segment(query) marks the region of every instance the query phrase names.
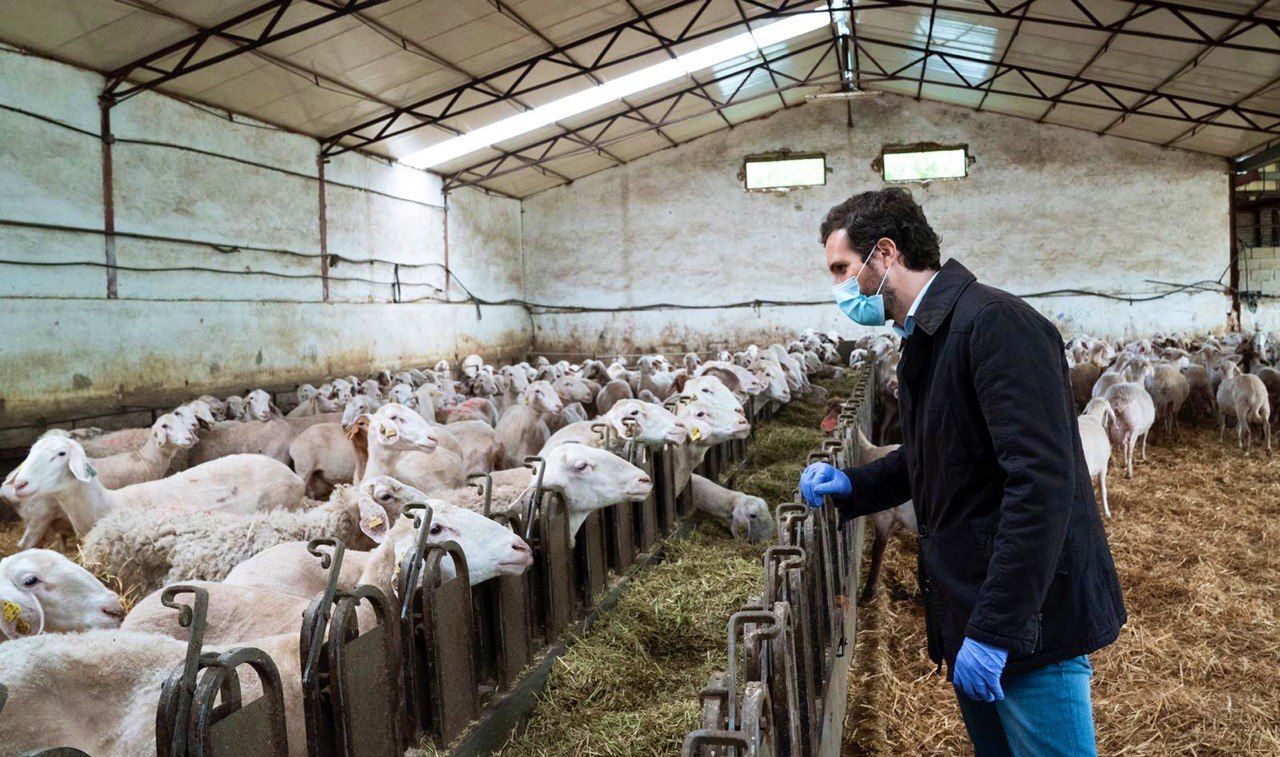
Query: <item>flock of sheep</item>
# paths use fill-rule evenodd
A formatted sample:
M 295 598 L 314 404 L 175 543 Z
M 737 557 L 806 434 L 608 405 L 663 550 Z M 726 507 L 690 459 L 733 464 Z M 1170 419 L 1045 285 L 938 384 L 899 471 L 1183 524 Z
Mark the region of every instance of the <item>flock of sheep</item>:
M 211 648 L 250 645 L 269 653 L 283 674 L 291 754 L 305 751 L 299 669 L 299 622 L 311 599 L 325 589 L 329 574 L 306 548 L 311 538 L 336 537 L 347 545 L 338 588 L 369 584 L 393 597 L 396 567 L 416 538 L 415 521 L 400 514 L 412 502 L 431 506 L 428 542 L 456 541 L 463 549 L 472 585 L 503 574 L 522 574 L 534 560 L 528 544 L 489 514 L 527 517 L 538 465 L 543 489 L 559 492 L 567 502 L 571 537 L 594 510 L 648 497 L 654 482 L 622 455 L 625 445 L 672 446 L 677 491 L 690 486 L 693 503 L 743 540 L 767 540 L 775 528 L 766 502 L 719 486 L 693 473 L 711 446 L 750 434 L 744 403 L 754 398 L 785 403 L 798 394 L 823 393 L 809 378 L 842 371 L 832 337 L 808 331 L 790 344 L 720 354 L 710 361 L 688 353 L 677 367 L 661 355 L 574 364 L 540 359 L 497 367 L 472 354 L 456 368 L 445 361 L 428 370 L 382 371 L 364 382 L 350 376 L 297 388 L 297 406 L 283 414 L 263 389 L 223 400 L 205 395 L 158 417 L 149 429 L 48 431 L 3 483 L 0 496 L 25 522 L 19 552 L 0 561 L 0 681 L 10 692 L 0 724 L 0 752 L 72 745 L 93 754 L 143 754 L 155 746 L 155 708 L 162 684 L 183 657 L 188 630 L 161 598 L 162 586 L 179 581 L 201 585 L 209 594 L 206 642 Z M 143 595 L 126 615 L 120 598 L 94 575 L 111 576 Z M 80 563 L 41 546 L 68 533 L 80 540 Z M 537 465 L 523 465 L 530 454 L 543 458 Z

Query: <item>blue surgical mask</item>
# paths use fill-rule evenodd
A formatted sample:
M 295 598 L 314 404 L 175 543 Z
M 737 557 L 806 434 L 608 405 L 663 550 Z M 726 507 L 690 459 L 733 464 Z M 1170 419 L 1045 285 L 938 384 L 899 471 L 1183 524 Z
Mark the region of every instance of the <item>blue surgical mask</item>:
M 866 266 L 866 261 L 857 274 L 832 288 L 834 298 L 838 306 L 853 322 L 866 326 L 883 326 L 886 322 L 886 317 L 883 298 L 881 290 L 887 276 L 888 268 L 875 294 L 869 296 L 861 294 L 858 279 Z M 874 248 L 867 258 L 874 253 Z

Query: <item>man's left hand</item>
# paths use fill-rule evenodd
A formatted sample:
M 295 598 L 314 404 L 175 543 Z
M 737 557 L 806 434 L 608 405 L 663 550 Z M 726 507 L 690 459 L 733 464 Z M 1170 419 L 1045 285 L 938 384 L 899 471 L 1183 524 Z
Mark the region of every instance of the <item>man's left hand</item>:
M 983 702 L 1003 701 L 1004 696 L 1000 680 L 1008 655 L 1007 650 L 982 643 L 966 637 L 963 642 L 956 659 L 953 671 L 953 683 L 956 688 L 970 699 Z

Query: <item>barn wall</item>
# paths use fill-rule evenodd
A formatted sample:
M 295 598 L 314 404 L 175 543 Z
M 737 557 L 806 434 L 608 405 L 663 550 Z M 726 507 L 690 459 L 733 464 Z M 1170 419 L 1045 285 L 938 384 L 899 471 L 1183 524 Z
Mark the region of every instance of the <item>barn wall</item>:
M 529 291 L 541 302 L 598 307 L 632 307 L 655 303 L 704 305 L 755 300 L 824 301 L 821 306 L 775 308 L 538 316 L 535 336 L 538 350 L 584 351 L 640 348 L 699 349 L 792 333 L 809 326 L 859 333 L 827 300 L 831 283 L 824 269 L 817 228 L 829 207 L 853 193 L 885 186 L 870 164 L 885 145 L 921 142 L 968 143 L 976 162 L 968 179 L 911 187 L 943 241 L 943 257 L 956 256 L 981 279 L 1020 294 L 1068 288 L 1121 293 L 1150 293 L 1159 288 L 1145 279 L 1181 282 L 1217 279 L 1228 263 L 1228 200 L 1224 161 L 1211 157 L 891 95 L 852 101 L 855 127 L 846 129 L 844 102 L 809 103 L 525 199 L 524 242 Z M 1066 332 L 1120 335 L 1174 329 L 1223 328 L 1229 304 L 1224 295 L 1200 292 L 1135 305 L 1076 295 L 1031 300 Z M 827 185 L 781 194 L 745 193 L 737 176 L 744 155 L 783 149 L 826 152 L 830 169 Z
M 523 352 L 531 336 L 527 314 L 519 307 L 485 307 L 480 318 L 469 304 L 409 303 L 443 287 L 446 234 L 452 271 L 478 297 L 492 300 L 522 296 L 519 202 L 468 190 L 450 195 L 447 211 L 439 177 L 356 155 L 339 156 L 326 167 L 329 253 L 344 259 L 332 268 L 331 301 L 322 303 L 316 141 L 260 125 L 238 122 L 166 97 L 144 93 L 113 109 L 115 191 L 118 264 L 123 267 L 207 268 L 215 271 L 119 272 L 119 300 L 106 300 L 106 276 L 102 267 L 0 265 L 0 426 L 191 396 L 207 390 L 241 390 L 387 366 L 416 365 L 481 349 L 490 354 Z M 5 50 L 0 53 L 0 149 L 0 260 L 34 262 L 104 262 L 102 163 L 97 96 L 104 82 L 93 73 Z M 392 304 L 398 263 L 401 303 Z M 12 109 L 64 122 L 69 129 Z

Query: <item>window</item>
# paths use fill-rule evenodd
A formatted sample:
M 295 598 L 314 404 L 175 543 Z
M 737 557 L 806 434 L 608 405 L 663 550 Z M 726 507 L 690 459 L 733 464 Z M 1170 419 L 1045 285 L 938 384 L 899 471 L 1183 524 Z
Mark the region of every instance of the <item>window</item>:
M 942 179 L 964 178 L 972 161 L 965 146 L 912 145 L 899 147 L 887 147 L 873 167 L 882 172 L 883 179 L 888 182 L 920 182 Z
M 773 153 L 775 154 L 748 156 L 744 161 L 743 171 L 739 176 L 748 191 L 788 191 L 798 187 L 824 185 L 826 181 L 826 168 L 825 155 L 817 154 Z

